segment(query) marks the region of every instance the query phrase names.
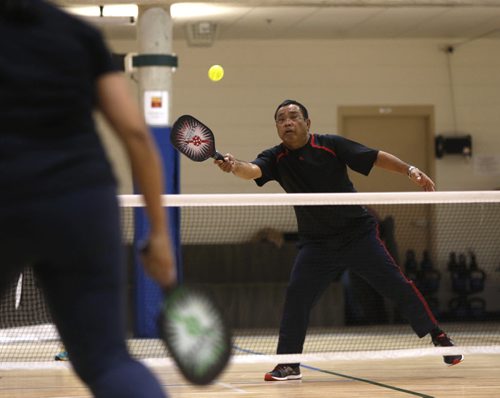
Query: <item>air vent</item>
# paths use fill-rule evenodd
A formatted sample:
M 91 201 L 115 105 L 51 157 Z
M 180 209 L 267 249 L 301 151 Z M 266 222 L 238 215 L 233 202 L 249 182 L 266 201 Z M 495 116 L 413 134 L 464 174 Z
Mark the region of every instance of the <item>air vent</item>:
M 217 30 L 217 24 L 210 22 L 197 22 L 197 23 L 186 24 L 186 31 L 187 41 L 190 46 L 209 46 L 213 45 L 215 38 Z

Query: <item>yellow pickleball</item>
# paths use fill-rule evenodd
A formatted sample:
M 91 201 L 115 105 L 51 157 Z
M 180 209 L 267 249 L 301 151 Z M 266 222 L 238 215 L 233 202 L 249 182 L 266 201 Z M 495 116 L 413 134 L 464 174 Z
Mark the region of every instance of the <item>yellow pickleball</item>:
M 213 65 L 209 68 L 208 73 L 208 75 L 209 79 L 215 82 L 219 81 L 223 78 L 224 74 L 224 70 L 222 66 L 220 65 Z

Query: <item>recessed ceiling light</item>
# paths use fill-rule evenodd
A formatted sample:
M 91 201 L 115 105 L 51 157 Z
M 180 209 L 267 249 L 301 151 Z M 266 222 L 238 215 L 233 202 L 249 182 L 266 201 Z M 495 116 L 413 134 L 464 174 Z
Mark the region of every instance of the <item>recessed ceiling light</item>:
M 185 18 L 203 17 L 212 16 L 230 13 L 231 9 L 226 6 L 203 3 L 175 3 L 170 6 L 170 11 L 172 18 L 182 19 Z
M 138 15 L 138 6 L 134 4 L 112 4 L 103 6 L 103 16 L 108 17 L 132 17 L 136 18 Z
M 102 7 L 102 16 L 101 13 L 101 8 L 98 6 L 82 6 L 76 7 L 72 6 L 63 8 L 67 11 L 73 14 L 88 17 L 130 17 L 137 18 L 138 14 L 138 6 L 134 4 L 113 4 L 111 5 L 106 5 Z
M 76 7 L 70 6 L 72 7 L 64 7 L 64 10 L 72 14 L 76 14 L 76 15 L 93 17 L 96 16 L 100 16 L 100 8 L 97 6 L 86 6 Z

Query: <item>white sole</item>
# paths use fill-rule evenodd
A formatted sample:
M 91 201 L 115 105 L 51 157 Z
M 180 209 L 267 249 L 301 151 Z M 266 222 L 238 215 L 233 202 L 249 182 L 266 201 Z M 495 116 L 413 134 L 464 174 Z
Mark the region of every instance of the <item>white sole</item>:
M 289 376 L 281 378 L 276 377 L 272 377 L 271 376 L 272 380 L 269 380 L 265 379 L 265 381 L 281 381 L 294 380 L 298 380 L 302 378 L 302 374 L 298 375 Z

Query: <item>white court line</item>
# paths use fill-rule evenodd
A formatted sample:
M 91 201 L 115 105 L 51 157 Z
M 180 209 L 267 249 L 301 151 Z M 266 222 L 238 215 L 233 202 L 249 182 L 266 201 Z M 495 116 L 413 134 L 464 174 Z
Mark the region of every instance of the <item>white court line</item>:
M 500 346 L 455 346 L 451 347 L 441 347 L 395 350 L 362 351 L 298 354 L 264 355 L 253 354 L 247 355 L 232 355 L 231 362 L 239 364 L 270 363 L 280 362 L 284 363 L 289 362 L 291 363 L 296 362 L 317 362 L 330 361 L 353 360 L 391 359 L 424 357 L 429 356 L 481 354 L 500 354 Z
M 4 362 L 0 363 L 0 370 L 43 370 L 66 369 L 72 369 L 70 362 L 52 361 L 50 362 Z
M 469 355 L 475 354 L 496 355 L 500 355 L 500 346 L 468 346 L 438 347 L 418 349 L 394 350 L 372 351 L 342 352 L 306 354 L 259 355 L 251 354 L 233 355 L 230 360 L 232 363 L 241 364 L 267 363 L 284 362 L 318 362 L 329 361 L 352 360 L 391 359 L 424 357 L 429 356 L 456 355 L 460 354 Z M 27 370 L 46 369 L 53 369 L 71 367 L 70 362 L 51 361 L 53 362 L 6 362 L 0 363 L 0 370 L 6 370 L 23 369 Z M 149 358 L 140 360 L 149 367 L 153 367 L 176 366 L 171 358 Z
M 218 382 L 216 384 L 228 389 L 232 390 L 233 391 L 239 393 L 246 394 L 249 392 L 245 390 L 235 387 L 230 384 L 226 383 Z
M 0 329 L 0 343 L 32 342 L 48 341 L 59 341 L 59 336 L 54 324 L 42 324 L 31 326 L 19 327 L 4 329 Z

